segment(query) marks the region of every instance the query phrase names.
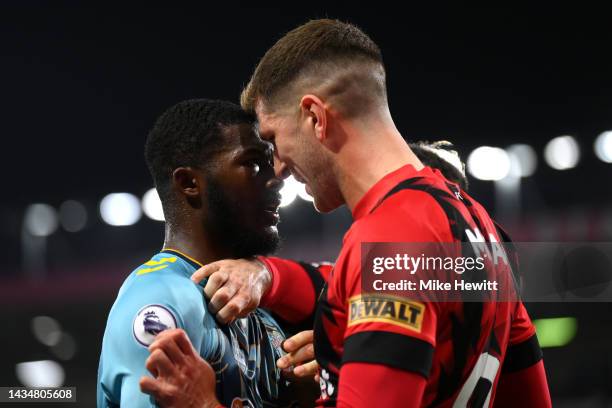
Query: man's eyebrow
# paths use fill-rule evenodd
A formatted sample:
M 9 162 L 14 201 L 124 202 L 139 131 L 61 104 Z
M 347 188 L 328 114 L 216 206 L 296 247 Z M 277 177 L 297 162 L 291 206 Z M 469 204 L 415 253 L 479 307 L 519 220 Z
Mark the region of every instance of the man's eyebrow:
M 243 154 L 256 153 L 267 155 L 272 155 L 274 150 L 274 149 L 271 144 L 265 143 L 266 144 L 261 143 L 263 144 L 250 145 L 244 148 L 243 153 Z

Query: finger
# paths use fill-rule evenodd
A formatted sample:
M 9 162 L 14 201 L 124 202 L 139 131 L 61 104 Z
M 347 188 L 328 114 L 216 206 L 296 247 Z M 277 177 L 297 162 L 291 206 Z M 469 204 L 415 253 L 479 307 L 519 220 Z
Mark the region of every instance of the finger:
M 154 340 L 152 344 L 151 345 L 155 343 L 156 342 L 166 341 L 167 339 L 172 338 L 177 335 L 178 332 L 181 332 L 185 330 L 178 328 L 174 328 L 176 329 L 167 329 L 162 331 L 156 335 Z
M 300 364 L 306 361 L 314 360 L 314 348 L 312 342 L 294 352 L 286 355 L 281 358 L 277 361 L 277 366 L 280 368 L 286 368 Z
M 293 371 L 296 376 L 299 377 L 306 377 L 313 376 L 317 375 L 319 368 L 318 362 L 314 360 L 296 367 Z
M 227 323 L 232 321 L 238 317 L 241 312 L 245 310 L 249 302 L 245 297 L 241 296 L 236 296 L 229 302 L 218 312 L 216 316 L 218 321 L 223 323 Z
M 211 299 L 215 292 L 221 287 L 222 287 L 229 278 L 229 274 L 223 271 L 219 271 L 212 274 L 209 278 L 205 286 L 204 291 L 205 294 L 208 299 Z
M 210 299 L 208 307 L 211 313 L 215 314 L 225 306 L 232 298 L 236 294 L 237 290 L 235 286 L 230 283 L 226 283 L 226 285 L 220 288 L 214 293 Z
M 172 376 L 176 370 L 174 366 L 164 351 L 160 349 L 155 349 L 151 354 L 146 360 L 145 367 L 153 374 L 157 377 L 161 377 Z
M 161 381 L 155 379 L 147 376 L 142 376 L 139 381 L 139 385 L 142 392 L 150 395 L 157 399 L 161 397 L 161 393 L 162 389 Z
M 185 331 L 181 330 L 175 335 L 174 339 L 179 348 L 184 355 L 194 357 L 199 355 L 193 346 L 187 335 Z
M 176 342 L 175 336 L 166 336 L 163 338 L 157 339 L 149 346 L 149 350 L 151 353 L 157 349 L 159 349 L 163 351 L 171 361 L 175 365 L 180 365 L 184 363 L 184 355 L 182 351 Z
M 242 310 L 238 311 L 237 318 L 242 318 L 247 316 L 256 309 L 259 305 L 259 300 L 254 297 L 249 295 L 247 300 L 244 302 Z
M 287 339 L 282 343 L 282 347 L 285 351 L 289 353 L 293 352 L 297 350 L 301 347 L 305 345 L 313 342 L 313 330 L 307 330 L 298 333 L 295 335 Z
M 221 265 L 219 262 L 213 262 L 213 263 L 205 265 L 200 268 L 194 272 L 191 276 L 191 280 L 197 283 L 201 282 L 204 279 L 220 269 Z
M 320 381 L 320 375 L 317 373 L 314 377 L 314 381 L 317 383 L 321 382 Z

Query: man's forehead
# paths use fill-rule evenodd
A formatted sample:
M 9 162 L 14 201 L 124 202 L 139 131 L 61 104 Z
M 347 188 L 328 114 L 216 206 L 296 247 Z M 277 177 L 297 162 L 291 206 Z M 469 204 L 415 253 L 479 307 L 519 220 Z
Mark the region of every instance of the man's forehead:
M 259 134 L 262 139 L 267 141 L 271 141 L 273 140 L 279 124 L 278 122 L 279 118 L 277 115 L 270 113 L 262 113 L 257 114 L 258 119 L 257 128 Z
M 260 131 L 265 133 L 265 132 L 269 131 L 274 122 L 278 119 L 278 115 L 273 111 L 272 111 L 259 99 L 255 107 L 255 112 L 259 123 Z
M 222 126 L 223 150 L 228 150 L 245 149 L 248 147 L 267 148 L 267 142 L 263 141 L 259 135 L 259 132 L 255 123 L 244 123 L 240 124 L 235 124 L 224 126 Z
M 257 123 L 249 127 L 244 127 L 240 129 L 240 145 L 244 150 L 251 149 L 255 149 L 265 151 L 272 149 L 272 144 L 264 140 L 260 136 L 260 131 Z

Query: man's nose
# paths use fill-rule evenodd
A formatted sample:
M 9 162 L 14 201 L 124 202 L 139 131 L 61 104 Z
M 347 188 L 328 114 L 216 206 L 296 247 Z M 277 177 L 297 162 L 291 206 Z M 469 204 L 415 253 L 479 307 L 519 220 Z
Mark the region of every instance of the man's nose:
M 290 172 L 288 166 L 283 162 L 279 159 L 277 155 L 275 155 L 274 158 L 274 169 L 276 177 L 282 180 L 287 178 L 288 176 L 289 178 Z

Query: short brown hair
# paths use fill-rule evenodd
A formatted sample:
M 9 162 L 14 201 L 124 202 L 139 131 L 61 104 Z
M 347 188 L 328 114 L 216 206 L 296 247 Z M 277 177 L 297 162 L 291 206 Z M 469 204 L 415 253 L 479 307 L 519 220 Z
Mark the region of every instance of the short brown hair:
M 299 78 L 309 74 L 335 74 L 340 70 L 359 65 L 370 68 L 373 66 L 377 69 L 375 93 L 386 97 L 385 77 L 381 51 L 377 45 L 362 31 L 354 25 L 331 19 L 321 19 L 310 21 L 294 29 L 281 38 L 266 53 L 258 64 L 250 80 L 241 95 L 241 106 L 248 111 L 254 111 L 256 102 L 260 99 L 268 105 L 274 105 L 281 100 L 285 90 Z M 364 86 L 364 91 L 373 92 Z M 322 78 L 328 79 L 329 75 Z

